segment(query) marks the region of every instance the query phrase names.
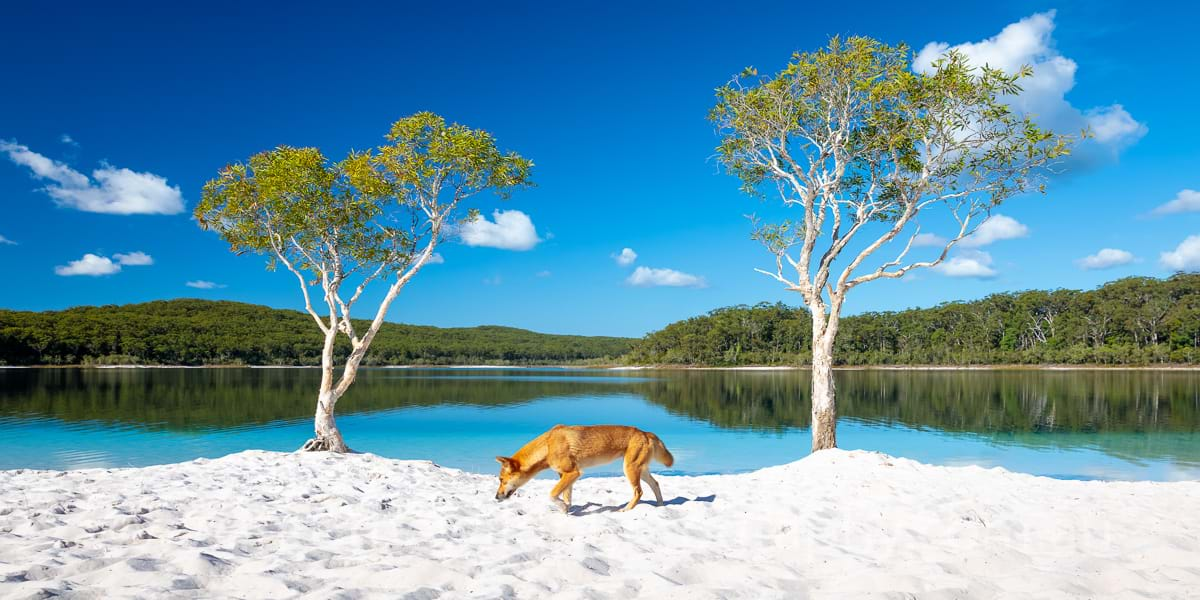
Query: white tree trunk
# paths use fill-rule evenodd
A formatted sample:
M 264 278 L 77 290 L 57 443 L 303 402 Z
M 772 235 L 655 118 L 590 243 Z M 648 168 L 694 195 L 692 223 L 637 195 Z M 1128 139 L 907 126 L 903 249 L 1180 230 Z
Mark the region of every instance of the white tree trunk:
M 301 450 L 310 451 L 328 451 L 342 453 L 349 452 L 335 421 L 334 412 L 337 400 L 332 391 L 325 391 L 319 394 L 314 422 L 314 438 L 305 443 Z
M 811 410 L 812 452 L 836 447 L 836 420 L 835 387 L 833 369 L 833 343 L 836 333 L 836 315 L 831 325 L 814 310 L 814 317 L 812 349 L 812 406 Z
M 333 359 L 334 344 L 336 339 L 337 330 L 331 327 L 326 333 L 322 354 L 322 376 L 314 420 L 314 438 L 310 439 L 300 448 L 304 451 L 328 451 L 345 453 L 349 451 L 336 425 L 334 414 L 337 401 L 342 393 L 334 388 L 333 375 L 334 370 Z

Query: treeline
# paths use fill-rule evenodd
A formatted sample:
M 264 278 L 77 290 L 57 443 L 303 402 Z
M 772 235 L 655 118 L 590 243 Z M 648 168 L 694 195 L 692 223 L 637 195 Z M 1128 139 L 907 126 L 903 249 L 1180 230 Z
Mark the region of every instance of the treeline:
M 0 365 L 141 364 L 210 365 L 319 365 L 322 337 L 308 314 L 236 302 L 183 299 L 118 306 L 81 307 L 60 311 L 33 312 L 0 310 Z M 628 338 L 552 335 L 505 327 L 442 328 L 388 323 L 382 327 L 367 356 L 364 364 L 531 364 L 613 362 L 628 351 L 634 340 Z M 338 347 L 339 356 L 345 356 L 350 349 L 343 336 Z M 368 328 L 366 321 L 354 323 L 359 332 Z
M 995 294 L 974 302 L 953 302 L 926 309 L 868 313 L 842 318 L 834 359 L 844 365 L 929 364 L 952 365 L 989 364 L 1072 364 L 1129 365 L 1200 362 L 1200 274 L 1179 274 L 1166 279 L 1135 277 L 1118 280 L 1091 291 L 1061 290 Z M 718 309 L 706 315 L 674 323 L 639 340 L 627 358 L 637 364 L 701 365 L 802 364 L 810 360 L 811 318 L 807 310 L 765 303 Z

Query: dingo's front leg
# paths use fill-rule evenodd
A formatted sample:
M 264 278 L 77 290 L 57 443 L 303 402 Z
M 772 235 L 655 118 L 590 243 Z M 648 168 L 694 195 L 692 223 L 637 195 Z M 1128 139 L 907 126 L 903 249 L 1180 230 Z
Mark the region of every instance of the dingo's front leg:
M 550 495 L 552 500 L 563 513 L 567 513 L 570 508 L 571 489 L 574 483 L 581 475 L 580 471 L 560 473 L 560 480 L 551 490 Z M 558 497 L 565 493 L 566 499 L 565 501 Z

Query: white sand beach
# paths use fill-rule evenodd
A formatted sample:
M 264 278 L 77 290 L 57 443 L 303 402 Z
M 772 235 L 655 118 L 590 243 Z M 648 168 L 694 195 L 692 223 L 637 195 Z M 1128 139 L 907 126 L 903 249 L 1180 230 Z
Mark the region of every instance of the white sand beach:
M 415 461 L 397 461 L 376 456 L 245 452 L 218 459 L 155 467 L 105 470 L 0 472 L 0 598 L 153 598 L 166 597 L 303 598 L 1179 598 L 1200 597 L 1200 482 L 1124 483 L 1062 481 L 974 467 L 936 467 L 874 453 L 833 450 L 787 465 L 734 476 L 659 477 L 668 506 L 642 505 L 630 513 L 614 512 L 630 495 L 624 479 L 586 477 L 575 486 L 576 514 L 554 513 L 546 496 L 552 480 L 537 479 L 504 504 L 493 500 L 496 479 Z

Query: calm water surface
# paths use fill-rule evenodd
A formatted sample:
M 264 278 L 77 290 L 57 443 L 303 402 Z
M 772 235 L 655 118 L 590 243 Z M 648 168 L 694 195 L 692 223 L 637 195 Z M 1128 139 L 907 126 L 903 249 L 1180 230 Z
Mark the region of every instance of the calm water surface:
M 621 371 L 550 369 L 366 369 L 338 407 L 340 426 L 351 448 L 397 458 L 430 459 L 442 465 L 493 473 L 495 454 L 509 454 L 553 424 L 627 423 L 658 433 L 676 455 L 675 473 L 739 472 L 800 459 L 808 453 L 808 375 L 793 371 Z M 1062 478 L 1175 480 L 1200 478 L 1200 373 L 1175 371 L 1030 371 L 838 371 L 839 446 L 875 450 L 934 464 L 994 466 Z M 318 371 L 311 369 L 230 369 L 0 369 L 0 437 L 5 443 L 0 469 L 139 466 L 218 456 L 247 449 L 293 450 L 309 437 Z M 618 473 L 617 466 L 593 473 Z

